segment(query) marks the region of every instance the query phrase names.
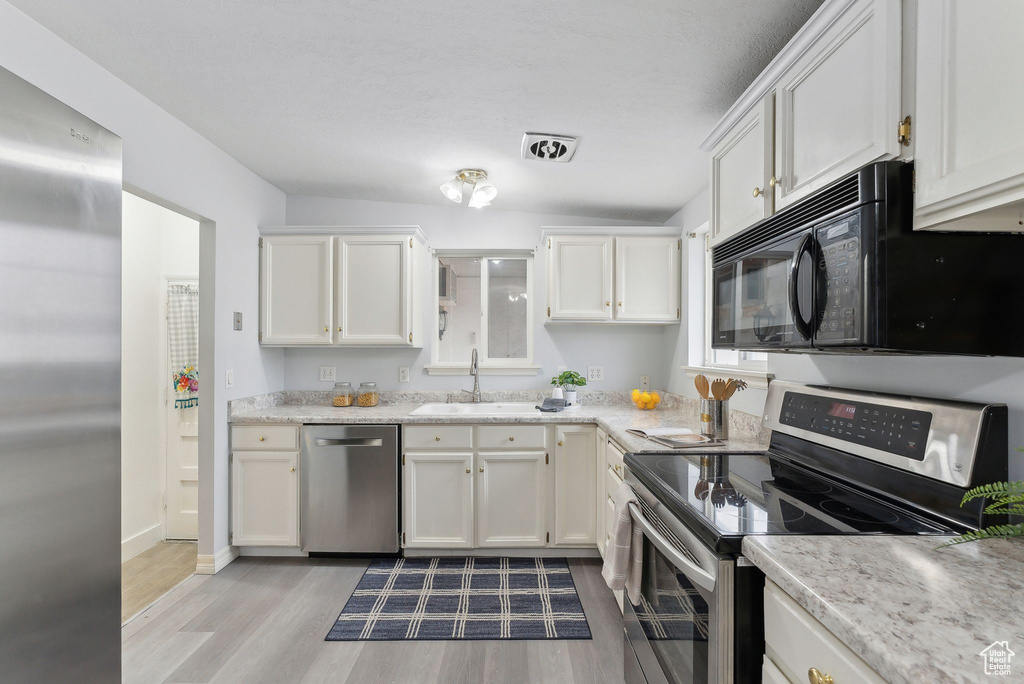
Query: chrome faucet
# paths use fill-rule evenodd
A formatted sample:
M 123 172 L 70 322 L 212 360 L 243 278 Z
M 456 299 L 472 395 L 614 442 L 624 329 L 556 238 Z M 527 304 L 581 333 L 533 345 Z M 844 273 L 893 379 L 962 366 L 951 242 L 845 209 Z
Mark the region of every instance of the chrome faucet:
M 469 371 L 469 373 L 474 379 L 473 391 L 466 390 L 462 390 L 462 392 L 471 394 L 473 403 L 481 403 L 481 392 L 479 384 L 478 351 L 473 347 Z

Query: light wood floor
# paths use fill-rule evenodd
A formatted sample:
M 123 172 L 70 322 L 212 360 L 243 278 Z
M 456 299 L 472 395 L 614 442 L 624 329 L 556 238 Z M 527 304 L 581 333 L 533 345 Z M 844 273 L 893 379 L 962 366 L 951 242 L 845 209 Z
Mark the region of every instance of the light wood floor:
M 326 636 L 366 567 L 366 560 L 238 558 L 215 576 L 195 576 L 122 629 L 123 682 L 131 684 L 230 682 L 287 684 L 291 682 L 382 683 L 535 683 L 623 683 L 623 644 L 621 615 L 612 594 L 601 579 L 599 561 L 586 559 L 568 561 L 594 638 L 589 641 L 430 641 L 408 642 L 325 642 Z
M 161 542 L 122 564 L 121 575 L 122 596 L 121 607 L 122 621 L 136 614 L 195 572 L 197 557 L 197 544 L 193 542 Z

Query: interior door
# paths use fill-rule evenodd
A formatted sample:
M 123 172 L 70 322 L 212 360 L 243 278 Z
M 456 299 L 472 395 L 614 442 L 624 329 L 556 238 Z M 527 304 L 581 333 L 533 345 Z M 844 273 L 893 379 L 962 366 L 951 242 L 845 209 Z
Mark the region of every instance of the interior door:
M 903 149 L 898 141 L 896 127 L 901 117 L 901 10 L 899 0 L 856 0 L 781 78 L 776 89 L 775 148 L 775 170 L 777 178 L 775 205 L 777 211 L 861 167 L 876 160 L 897 157 Z
M 175 408 L 175 400 L 181 397 L 171 385 L 172 380 L 170 362 L 169 339 L 167 333 L 167 307 L 165 299 L 161 318 L 163 326 L 162 337 L 164 344 L 161 357 L 160 367 L 166 369 L 162 375 L 164 398 L 164 442 L 166 481 L 164 496 L 164 506 L 166 517 L 165 537 L 171 539 L 198 539 L 198 445 L 199 407 Z M 168 285 L 185 285 L 198 286 L 198 282 L 189 280 L 173 280 Z
M 680 268 L 681 240 L 674 237 L 620 237 L 615 239 L 615 300 L 614 315 L 616 320 L 633 321 L 669 321 L 678 320 L 680 315 Z
M 400 236 L 373 237 L 369 236 L 345 236 L 337 238 L 337 263 L 338 283 L 335 342 L 344 345 L 411 345 L 409 308 L 410 304 L 410 290 L 411 238 Z
M 299 345 L 329 344 L 331 340 L 332 288 L 332 236 L 269 236 L 262 238 L 261 257 L 261 312 L 260 341 L 264 344 Z
M 542 450 L 521 452 L 482 452 L 477 455 L 476 483 L 477 487 L 477 546 L 513 547 L 520 546 L 533 547 L 544 546 L 546 530 L 546 500 L 547 496 L 545 454 Z
M 609 236 L 554 236 L 550 238 L 549 261 L 550 319 L 610 320 L 612 316 L 612 260 L 613 238 Z

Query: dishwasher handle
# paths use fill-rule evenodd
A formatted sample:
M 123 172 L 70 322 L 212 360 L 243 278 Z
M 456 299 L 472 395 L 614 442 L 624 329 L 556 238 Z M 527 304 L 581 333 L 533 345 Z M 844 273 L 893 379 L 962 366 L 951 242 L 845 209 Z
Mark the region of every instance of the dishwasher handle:
M 316 437 L 313 444 L 318 447 L 338 446 L 357 447 L 379 447 L 383 446 L 383 438 L 324 438 Z

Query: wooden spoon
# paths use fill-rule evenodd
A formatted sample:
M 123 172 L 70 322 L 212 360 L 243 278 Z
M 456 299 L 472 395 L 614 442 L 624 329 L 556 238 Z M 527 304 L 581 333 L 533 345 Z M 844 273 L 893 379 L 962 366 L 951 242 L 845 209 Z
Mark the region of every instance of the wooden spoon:
M 729 379 L 726 384 L 726 387 L 723 393 L 723 400 L 729 400 L 737 390 L 738 387 L 736 379 Z
M 695 386 L 700 396 L 705 399 L 709 399 L 709 382 L 706 376 L 700 374 L 695 377 Z
M 725 381 L 721 379 L 717 379 L 712 382 L 711 386 L 711 390 L 712 394 L 716 400 L 723 400 L 723 394 L 725 390 L 727 385 Z

